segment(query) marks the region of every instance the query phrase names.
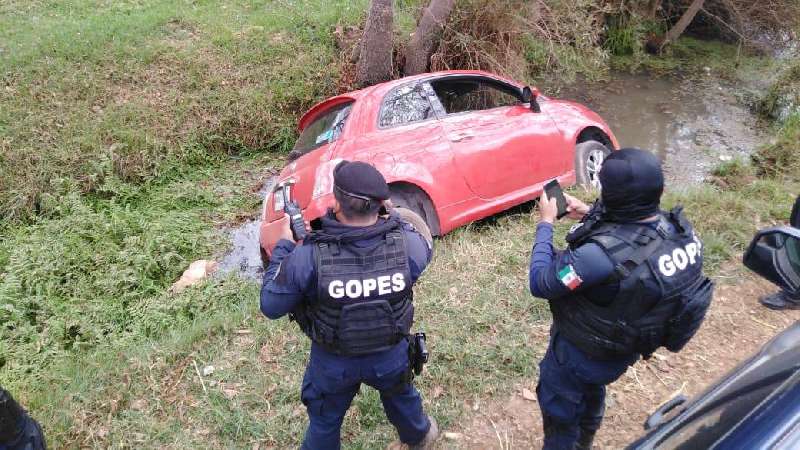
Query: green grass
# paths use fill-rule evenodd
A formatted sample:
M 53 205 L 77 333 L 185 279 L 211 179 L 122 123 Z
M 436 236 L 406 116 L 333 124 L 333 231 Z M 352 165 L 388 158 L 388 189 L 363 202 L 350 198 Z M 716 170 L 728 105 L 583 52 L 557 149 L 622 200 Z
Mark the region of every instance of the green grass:
M 158 178 L 172 166 L 200 165 L 227 155 L 259 150 L 287 150 L 293 143 L 297 113 L 337 90 L 339 57 L 331 31 L 338 25 L 356 24 L 362 16 L 365 2 L 307 0 L 299 1 L 198 2 L 185 0 L 101 1 L 75 0 L 54 2 L 5 2 L 0 11 L 0 65 L 5 89 L 0 89 L 0 207 L 4 223 L 30 222 L 40 215 L 48 213 L 45 196 L 73 193 L 109 195 L 107 183 L 137 184 Z

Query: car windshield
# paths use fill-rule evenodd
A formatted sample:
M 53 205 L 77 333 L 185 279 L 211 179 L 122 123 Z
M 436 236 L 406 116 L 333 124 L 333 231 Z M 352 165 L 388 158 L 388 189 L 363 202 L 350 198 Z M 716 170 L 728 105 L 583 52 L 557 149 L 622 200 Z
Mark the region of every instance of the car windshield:
M 297 140 L 293 149 L 290 155 L 290 159 L 295 159 L 325 144 L 333 142 L 339 138 L 352 108 L 353 101 L 352 102 L 336 105 L 320 115 L 304 129 Z

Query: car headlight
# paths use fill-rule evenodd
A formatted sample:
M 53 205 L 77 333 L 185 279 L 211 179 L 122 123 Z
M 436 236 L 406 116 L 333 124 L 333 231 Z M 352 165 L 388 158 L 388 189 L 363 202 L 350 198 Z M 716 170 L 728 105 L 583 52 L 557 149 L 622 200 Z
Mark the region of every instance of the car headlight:
M 319 165 L 316 172 L 314 187 L 312 193 L 312 198 L 315 199 L 333 192 L 333 170 L 342 160 L 341 158 L 337 158 Z
M 268 191 L 264 197 L 264 198 L 262 206 L 262 212 L 261 216 L 262 220 L 266 220 L 267 216 L 267 209 L 271 198 L 273 194 L 272 191 Z
M 286 191 L 285 196 L 291 199 L 291 184 L 279 186 L 273 193 L 274 203 L 274 211 L 282 211 L 285 205 L 284 198 L 284 190 Z

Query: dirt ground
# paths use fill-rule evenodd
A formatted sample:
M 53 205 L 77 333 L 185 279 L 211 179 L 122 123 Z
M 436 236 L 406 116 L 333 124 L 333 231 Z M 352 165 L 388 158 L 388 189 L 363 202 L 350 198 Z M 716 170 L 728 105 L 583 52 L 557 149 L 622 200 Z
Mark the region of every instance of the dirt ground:
M 757 297 L 777 290 L 773 285 L 750 274 L 743 274 L 741 269 L 735 268 L 717 277 L 716 295 L 703 326 L 695 337 L 680 354 L 674 354 L 662 349 L 648 361 L 640 361 L 608 389 L 606 417 L 595 441 L 595 449 L 620 449 L 644 433 L 642 425 L 649 414 L 658 406 L 680 392 L 690 397 L 703 391 L 708 385 L 745 359 L 778 332 L 800 319 L 800 311 L 773 312 L 757 303 Z M 491 449 L 542 448 L 541 418 L 535 396 L 536 379 L 532 379 L 516 387 L 515 394 L 508 398 L 487 402 L 486 406 L 464 421 L 464 428 L 449 430 L 440 443 L 439 448 Z M 547 339 L 547 330 L 542 328 L 542 342 Z

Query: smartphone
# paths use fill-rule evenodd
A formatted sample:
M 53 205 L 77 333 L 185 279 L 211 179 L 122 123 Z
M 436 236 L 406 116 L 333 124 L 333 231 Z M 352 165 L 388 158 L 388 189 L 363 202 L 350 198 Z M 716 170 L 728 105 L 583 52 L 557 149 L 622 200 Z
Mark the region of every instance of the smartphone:
M 544 189 L 548 197 L 556 199 L 558 212 L 557 213 L 557 219 L 560 219 L 567 214 L 567 202 L 560 185 L 555 178 L 544 186 Z

